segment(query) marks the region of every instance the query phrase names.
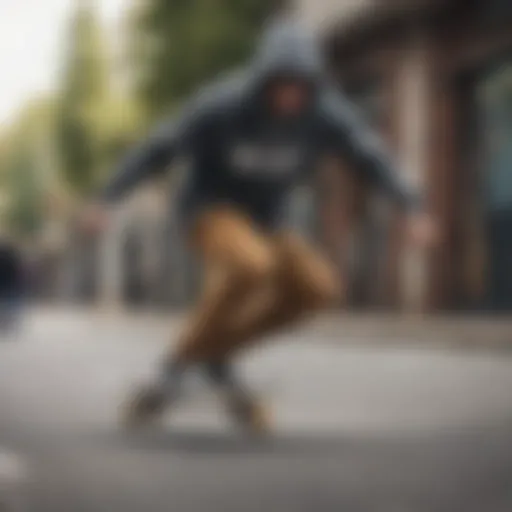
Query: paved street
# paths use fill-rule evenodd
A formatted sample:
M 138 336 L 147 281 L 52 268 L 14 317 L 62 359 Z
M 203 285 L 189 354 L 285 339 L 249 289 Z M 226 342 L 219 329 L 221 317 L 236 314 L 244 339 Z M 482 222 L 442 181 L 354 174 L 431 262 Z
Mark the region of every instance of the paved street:
M 275 414 L 276 435 L 266 440 L 251 440 L 235 433 L 218 407 L 218 397 L 208 392 L 199 378 L 193 374 L 187 384 L 188 400 L 168 418 L 168 423 L 156 431 L 126 434 L 116 426 L 116 406 L 131 388 L 151 372 L 168 336 L 163 325 L 106 320 L 93 315 L 54 315 L 47 313 L 30 320 L 20 340 L 0 343 L 0 494 L 20 511 L 53 512 L 191 512 L 207 510 L 223 512 L 439 512 L 511 512 L 512 501 L 512 357 L 504 352 L 454 351 L 420 345 L 394 347 L 324 343 L 319 333 L 316 339 L 291 334 L 240 362 L 250 383 L 264 395 Z

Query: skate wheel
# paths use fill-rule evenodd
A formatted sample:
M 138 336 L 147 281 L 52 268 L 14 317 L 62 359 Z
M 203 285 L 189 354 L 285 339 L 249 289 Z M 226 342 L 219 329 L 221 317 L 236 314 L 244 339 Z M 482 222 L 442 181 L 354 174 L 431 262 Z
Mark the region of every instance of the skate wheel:
M 243 403 L 236 403 L 231 405 L 231 412 L 237 425 L 247 433 L 258 436 L 270 434 L 272 428 L 272 424 L 270 412 L 262 403 L 255 401 Z
M 261 404 L 255 404 L 251 413 L 251 417 L 248 425 L 248 429 L 252 434 L 259 435 L 267 435 L 271 433 L 272 429 L 272 420 L 271 415 L 269 410 Z
M 147 388 L 137 392 L 133 397 L 132 396 L 122 408 L 120 416 L 120 421 L 123 427 L 129 429 L 139 428 L 153 424 L 161 418 L 165 409 L 165 397 L 156 390 Z

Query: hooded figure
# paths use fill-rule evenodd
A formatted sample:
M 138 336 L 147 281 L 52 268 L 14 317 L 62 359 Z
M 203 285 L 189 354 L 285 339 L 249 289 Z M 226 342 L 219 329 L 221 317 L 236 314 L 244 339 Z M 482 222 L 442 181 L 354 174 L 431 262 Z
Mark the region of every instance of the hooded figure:
M 25 279 L 23 261 L 20 251 L 7 239 L 0 239 L 0 328 L 3 329 L 13 327 L 18 317 L 20 310 L 20 303 L 24 292 L 25 284 Z
M 24 272 L 21 254 L 13 244 L 3 238 L 0 242 L 0 299 L 5 300 L 19 297 L 23 291 L 24 285 Z
M 342 95 L 328 83 L 317 46 L 304 28 L 292 21 L 277 21 L 267 29 L 252 65 L 204 89 L 187 105 L 179 117 L 163 124 L 149 140 L 127 158 L 106 189 L 103 197 L 108 201 L 116 199 L 153 172 L 165 169 L 176 156 L 186 156 L 190 164 L 188 179 L 179 199 L 179 206 L 193 243 L 205 267 L 203 297 L 157 382 L 142 390 L 129 404 L 127 420 L 139 422 L 160 414 L 175 396 L 184 369 L 195 363 L 203 364 L 213 381 L 227 390 L 230 407 L 242 425 L 259 429 L 265 426 L 259 405 L 233 377 L 228 361 L 236 350 L 329 304 L 337 295 L 339 282 L 331 265 L 317 250 L 295 234 L 281 229 L 284 209 L 290 193 L 307 172 L 312 172 L 320 155 L 335 152 L 352 163 L 354 169 L 365 174 L 403 208 L 409 210 L 417 207 L 417 199 L 404 184 L 378 139 L 368 132 Z
M 312 36 L 298 22 L 278 20 L 270 24 L 265 32 L 254 60 L 249 66 L 201 90 L 184 108 L 180 115 L 163 123 L 148 141 L 128 156 L 104 191 L 104 199 L 108 201 L 117 199 L 139 182 L 153 173 L 165 170 L 177 156 L 185 156 L 191 164 L 180 204 L 185 220 L 189 221 L 210 205 L 221 202 L 235 205 L 266 229 L 278 227 L 288 194 L 306 172 L 313 172 L 317 159 L 326 152 L 335 153 L 351 163 L 355 170 L 366 174 L 370 180 L 406 209 L 416 207 L 419 201 L 402 180 L 381 142 L 369 131 L 341 93 L 329 83 L 319 50 Z M 309 89 L 309 99 L 301 112 L 294 116 L 281 116 L 276 114 L 266 100 L 266 92 L 272 83 L 279 80 L 298 80 Z

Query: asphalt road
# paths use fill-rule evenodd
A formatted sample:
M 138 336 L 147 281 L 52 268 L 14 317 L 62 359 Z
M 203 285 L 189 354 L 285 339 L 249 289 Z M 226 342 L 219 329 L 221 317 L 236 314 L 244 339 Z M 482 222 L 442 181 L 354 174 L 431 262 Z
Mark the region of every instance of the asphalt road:
M 19 340 L 0 343 L 0 493 L 11 508 L 41 512 L 198 512 L 203 510 L 225 512 L 508 512 L 512 511 L 512 359 L 504 353 L 452 352 L 439 348 L 403 347 L 337 346 L 303 336 L 289 336 L 240 362 L 250 383 L 266 397 L 275 417 L 275 434 L 267 440 L 248 439 L 233 430 L 214 396 L 193 373 L 187 386 L 188 397 L 159 430 L 131 434 L 120 430 L 116 422 L 117 406 L 134 384 L 148 376 L 164 347 L 165 331 L 149 326 L 128 327 L 119 321 L 103 322 L 91 316 L 69 318 L 49 315 L 31 323 Z

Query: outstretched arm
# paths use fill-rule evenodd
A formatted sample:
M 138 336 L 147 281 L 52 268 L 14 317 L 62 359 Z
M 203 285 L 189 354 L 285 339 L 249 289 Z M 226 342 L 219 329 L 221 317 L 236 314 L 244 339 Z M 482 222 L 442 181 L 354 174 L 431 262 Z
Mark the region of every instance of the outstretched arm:
M 321 119 L 325 124 L 327 145 L 350 162 L 356 170 L 364 172 L 375 185 L 383 191 L 408 215 L 406 226 L 406 233 L 410 241 L 417 245 L 431 245 L 437 242 L 439 235 L 435 224 L 423 208 L 424 204 L 420 192 L 411 187 L 404 178 L 390 156 L 383 143 L 366 125 L 350 104 L 341 94 L 334 91 L 328 91 L 322 99 L 321 110 Z
M 98 198 L 86 207 L 81 217 L 82 228 L 88 232 L 95 233 L 105 229 L 109 219 L 108 205 L 113 203 L 122 198 L 142 182 L 152 176 L 167 169 L 177 155 L 186 152 L 198 129 L 198 120 L 197 109 L 194 104 L 194 108 L 188 107 L 185 114 L 161 124 L 147 140 L 133 150 L 123 159 L 104 189 L 100 193 Z
M 199 126 L 206 113 L 204 108 L 195 100 L 188 104 L 178 116 L 165 121 L 149 136 L 147 140 L 134 149 L 123 159 L 102 193 L 102 199 L 108 202 L 114 201 L 121 198 L 146 179 L 156 174 L 167 170 L 176 156 L 185 152 L 199 130 Z
M 321 99 L 321 119 L 325 124 L 327 145 L 350 163 L 356 171 L 362 172 L 381 190 L 400 207 L 408 212 L 419 209 L 421 202 L 419 191 L 413 190 L 400 173 L 396 164 L 392 159 L 380 138 L 364 123 L 361 117 L 343 95 L 334 90 L 328 90 Z
M 171 163 L 177 151 L 178 139 L 174 121 L 168 121 L 163 124 L 143 143 L 129 152 L 127 156 L 122 160 L 118 167 L 102 192 L 101 196 L 104 201 L 111 202 L 121 198 L 146 179 L 155 174 L 164 171 Z
M 146 142 L 131 152 L 122 162 L 103 192 L 103 198 L 107 200 L 114 200 L 121 197 L 146 178 L 168 168 L 176 156 L 195 152 L 197 143 L 208 138 L 207 134 L 218 118 L 218 114 L 222 115 L 224 104 L 228 103 L 239 87 L 240 78 L 234 74 L 223 82 L 216 82 L 205 87 L 197 92 L 184 106 L 179 115 L 162 123 L 149 138 Z M 243 78 L 243 74 L 239 70 L 239 75 Z

